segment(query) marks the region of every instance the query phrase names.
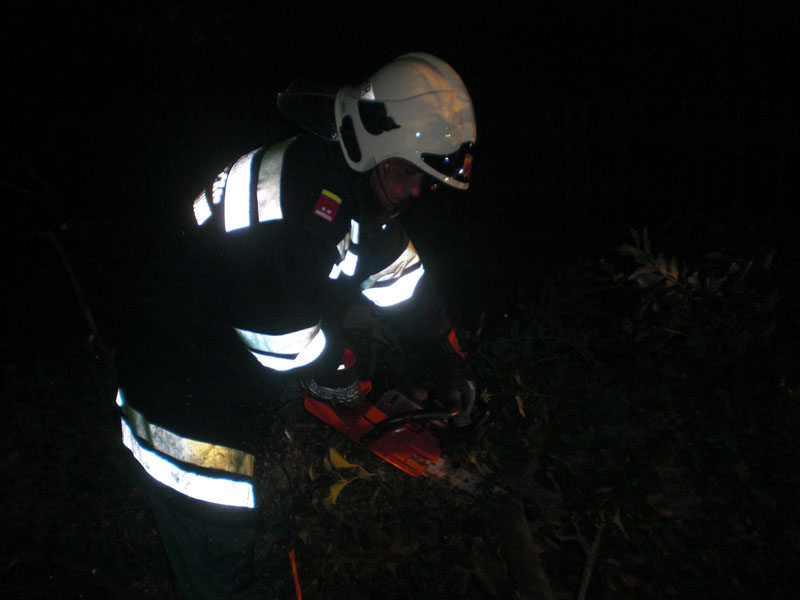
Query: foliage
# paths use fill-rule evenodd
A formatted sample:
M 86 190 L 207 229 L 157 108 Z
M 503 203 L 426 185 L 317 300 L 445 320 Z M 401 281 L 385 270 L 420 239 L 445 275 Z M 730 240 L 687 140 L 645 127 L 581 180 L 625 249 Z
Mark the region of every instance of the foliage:
M 653 251 L 647 230 L 632 233 L 634 243 L 619 247 L 622 258 L 579 264 L 545 285 L 536 300 L 524 289 L 515 308 L 488 335 L 482 322 L 472 335 L 474 367 L 496 412 L 494 428 L 484 440 L 481 453 L 503 483 L 528 499 L 528 509 L 546 552 L 546 562 L 555 585 L 577 591 L 583 556 L 575 549 L 608 524 L 591 586 L 591 597 L 712 597 L 723 588 L 729 597 L 777 597 L 787 592 L 790 573 L 783 559 L 800 551 L 800 533 L 793 513 L 798 494 L 797 371 L 790 357 L 797 355 L 797 305 L 787 291 L 795 265 L 779 264 L 773 255 L 736 261 L 711 252 L 697 269 Z
M 4 532 L 0 549 L 4 573 L 0 588 L 3 597 L 32 598 L 170 598 L 169 569 L 144 492 L 134 486 L 127 467 L 126 450 L 119 444 L 119 419 L 114 402 L 114 372 L 94 355 L 86 344 L 64 346 L 4 365 L 2 395 L 5 401 L 0 466 L 7 489 L 0 512 L 0 529 Z
M 647 232 L 641 231 L 613 257 L 569 265 L 538 288 L 523 287 L 508 313 L 488 313 L 460 335 L 490 418 L 475 440 L 447 445 L 448 456 L 523 498 L 535 546 L 558 598 L 637 598 L 790 597 L 793 558 L 800 549 L 796 512 L 798 489 L 797 328 L 797 266 L 781 254 L 755 253 L 748 257 L 712 253 L 686 261 L 655 250 Z M 168 569 L 145 498 L 128 475 L 126 451 L 119 445 L 112 372 L 83 346 L 6 364 L 3 393 L 7 400 L 2 469 L 14 488 L 4 507 L 6 595 L 114 597 L 169 597 Z M 496 515 L 487 504 L 428 480 L 408 477 L 300 410 L 284 460 L 294 495 L 294 542 L 304 593 L 319 598 L 519 598 L 507 567 Z

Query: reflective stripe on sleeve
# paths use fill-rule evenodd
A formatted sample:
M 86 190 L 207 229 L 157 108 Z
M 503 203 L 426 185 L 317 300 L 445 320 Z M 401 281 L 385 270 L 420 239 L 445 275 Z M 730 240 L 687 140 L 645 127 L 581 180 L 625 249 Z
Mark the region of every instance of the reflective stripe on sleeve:
M 222 195 L 224 190 L 228 175 L 228 171 L 224 171 L 220 173 L 212 184 L 212 203 L 217 206 L 222 200 Z
M 407 273 L 396 279 L 388 286 L 376 286 L 362 290 L 362 294 L 379 307 L 388 307 L 393 306 L 411 298 L 419 281 L 424 273 L 424 267 L 421 265 L 414 271 Z
M 279 371 L 286 371 L 308 365 L 321 355 L 326 345 L 326 339 L 320 323 L 311 327 L 284 334 L 272 335 L 249 331 L 236 328 L 235 330 L 253 355 L 264 367 Z
M 425 271 L 418 254 L 412 243 L 410 241 L 405 250 L 389 266 L 366 279 L 361 286 L 363 295 L 380 307 L 387 307 L 395 305 L 412 297 L 418 283 Z
M 198 227 L 201 226 L 213 215 L 205 192 L 202 192 L 195 200 L 193 204 L 193 210 Z
M 257 192 L 258 218 L 260 222 L 283 219 L 280 201 L 281 195 L 281 178 L 283 161 L 286 149 L 295 138 L 291 138 L 270 148 L 263 157 L 259 169 Z
M 257 149 L 241 157 L 228 169 L 220 173 L 211 186 L 210 199 L 206 190 L 194 200 L 193 208 L 198 225 L 202 225 L 213 216 L 212 206 L 224 202 L 223 213 L 226 232 L 232 231 L 250 226 L 253 217 L 250 212 L 257 211 L 258 222 L 263 222 L 282 219 L 281 196 L 281 177 L 285 151 L 295 138 L 290 138 L 262 152 Z M 253 175 L 256 165 L 258 169 L 257 180 L 254 187 Z M 258 166 L 252 161 L 259 161 Z
M 243 156 L 231 167 L 225 187 L 224 210 L 225 230 L 228 232 L 250 226 L 250 208 L 252 161 L 258 150 L 255 150 Z
M 342 272 L 351 278 L 355 273 L 358 261 L 358 254 L 350 248 L 358 245 L 360 236 L 360 224 L 351 218 L 350 230 L 345 236 L 337 245 L 337 250 L 342 260 L 333 266 L 329 274 L 330 279 L 337 279 Z
M 345 258 L 339 263 L 333 266 L 329 275 L 329 279 L 337 279 L 341 273 L 351 277 L 354 275 L 358 260 L 358 256 L 348 249 L 345 254 Z
M 123 417 L 121 420 L 123 444 L 130 450 L 134 458 L 140 463 L 147 473 L 157 481 L 189 497 L 204 501 L 231 506 L 249 508 L 255 508 L 253 483 L 246 481 L 242 481 L 210 476 L 187 470 L 160 455 L 141 444 Z

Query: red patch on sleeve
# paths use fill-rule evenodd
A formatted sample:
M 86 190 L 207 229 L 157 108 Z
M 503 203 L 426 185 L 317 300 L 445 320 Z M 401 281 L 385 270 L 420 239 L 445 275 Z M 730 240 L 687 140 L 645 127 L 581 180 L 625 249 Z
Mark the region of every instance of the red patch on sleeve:
M 329 190 L 323 189 L 313 209 L 314 214 L 329 222 L 333 222 L 341 205 L 341 198 Z

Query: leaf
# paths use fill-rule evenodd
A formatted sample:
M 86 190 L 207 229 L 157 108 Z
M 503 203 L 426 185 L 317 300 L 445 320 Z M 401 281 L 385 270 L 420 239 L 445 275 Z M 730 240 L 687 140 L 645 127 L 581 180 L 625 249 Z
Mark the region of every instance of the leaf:
M 332 473 L 337 473 L 340 471 L 350 469 L 357 469 L 358 473 L 357 478 L 362 478 L 367 479 L 375 476 L 377 473 L 371 473 L 361 466 L 348 462 L 335 448 L 330 447 L 328 452 L 323 461 L 324 466 L 326 470 Z
M 475 468 L 481 476 L 486 477 L 492 474 L 491 468 L 487 465 L 479 461 L 474 451 L 469 454 L 469 459 L 471 463 L 475 466 Z
M 519 412 L 523 418 L 527 418 L 526 417 L 524 409 L 523 401 L 520 395 L 516 395 L 515 398 Z
M 672 279 L 677 281 L 679 274 L 679 270 L 677 265 L 677 261 L 675 257 L 672 257 L 670 261 L 669 268 L 669 275 Z
M 664 279 L 660 274 L 650 272 L 650 273 L 645 272 L 638 275 L 635 279 L 641 287 L 654 287 Z
M 330 486 L 330 492 L 329 496 L 323 499 L 323 503 L 331 506 L 335 505 L 342 490 L 356 478 L 351 479 L 343 479 L 335 483 Z
M 627 244 L 624 244 L 618 247 L 618 252 L 625 256 L 629 256 L 633 257 L 635 261 L 639 264 L 648 264 L 651 260 L 647 253 L 643 252 L 641 249 L 635 248 Z
M 633 228 L 630 229 L 631 236 L 632 236 L 637 247 L 637 248 L 641 248 L 641 239 L 639 234 L 637 230 Z
M 357 466 L 347 461 L 334 447 L 329 448 L 327 459 L 334 469 L 339 470 L 353 468 Z
M 310 465 L 308 470 L 308 474 L 311 481 L 315 481 L 320 475 L 314 468 L 314 465 Z
M 619 507 L 616 512 L 612 518 L 612 522 L 616 525 L 625 538 L 628 539 L 628 536 L 620 517 L 620 512 Z
M 659 273 L 663 275 L 667 274 L 668 265 L 663 253 L 659 253 L 656 260 Z
M 649 277 L 653 274 L 654 267 L 651 263 L 650 265 L 641 267 L 637 269 L 630 275 L 628 279 L 637 281 L 646 276 Z M 655 276 L 659 279 L 660 279 L 660 276 Z

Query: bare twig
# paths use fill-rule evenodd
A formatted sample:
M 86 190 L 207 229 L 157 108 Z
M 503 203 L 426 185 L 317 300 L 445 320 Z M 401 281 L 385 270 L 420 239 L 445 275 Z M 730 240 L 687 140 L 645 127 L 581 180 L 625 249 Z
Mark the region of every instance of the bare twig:
M 110 363 L 113 359 L 113 353 L 109 349 L 99 331 L 68 258 L 52 228 L 41 234 L 49 239 L 56 251 L 67 273 L 80 308 L 92 333 L 92 338 L 100 352 L 103 359 Z M 34 190 L 22 185 L 4 181 L 0 181 L 0 187 L 6 187 L 22 195 L 54 201 L 58 200 L 58 195 L 54 187 L 40 177 L 29 158 L 23 153 L 15 152 L 8 148 L 0 146 L 0 151 L 11 155 L 16 162 L 30 178 L 42 191 Z
M 577 600 L 585 600 L 594 565 L 596 560 L 602 534 L 606 526 L 606 522 L 602 521 L 599 525 L 596 531 L 594 539 L 590 546 L 586 539 L 578 532 L 577 539 L 586 554 L 586 560 L 583 571 L 582 578 Z
M 89 327 L 92 332 L 93 338 L 104 359 L 109 362 L 113 359 L 113 355 L 105 343 L 97 327 L 93 316 L 69 261 L 61 245 L 53 231 L 49 230 L 43 235 L 50 240 L 61 260 L 70 280 L 76 299 Z

